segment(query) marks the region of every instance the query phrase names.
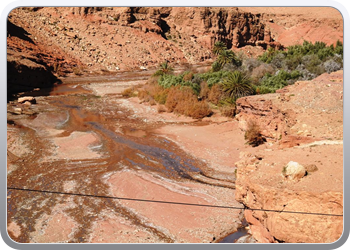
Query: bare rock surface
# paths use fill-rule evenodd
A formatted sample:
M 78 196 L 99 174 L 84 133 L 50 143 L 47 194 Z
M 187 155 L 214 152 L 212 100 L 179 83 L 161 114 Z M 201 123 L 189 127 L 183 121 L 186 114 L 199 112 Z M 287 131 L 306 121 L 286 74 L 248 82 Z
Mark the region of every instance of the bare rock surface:
M 281 147 L 292 146 L 296 146 L 305 143 L 311 143 L 312 141 L 328 139 L 329 140 L 338 140 L 342 138 L 343 128 L 343 70 L 329 74 L 324 74 L 311 81 L 298 82 L 292 85 L 286 87 L 274 94 L 259 95 L 237 99 L 237 118 L 242 129 L 246 129 L 248 120 L 255 120 L 260 126 L 262 135 L 269 139 L 276 141 L 280 140 Z
M 180 243 L 183 242 L 203 242 L 203 238 L 208 240 L 214 238 L 219 238 L 233 230 L 229 224 L 224 227 L 222 221 L 231 220 L 234 212 L 238 216 L 239 211 L 234 211 L 222 209 L 215 209 L 208 207 L 202 207 L 141 202 L 122 200 L 121 204 L 133 210 L 147 222 L 156 225 L 162 231 L 176 242 Z M 204 190 L 198 185 L 172 182 L 168 183 L 168 181 L 144 172 L 136 172 L 127 171 L 110 176 L 108 181 L 111 186 L 112 194 L 119 197 L 136 197 L 140 199 L 150 200 L 167 201 L 170 197 L 173 202 L 226 206 L 241 206 L 233 200 L 227 199 L 228 197 L 232 197 L 234 190 L 227 190 L 217 187 L 208 187 Z M 231 221 L 232 225 L 240 221 Z M 179 216 L 172 216 L 177 213 Z M 210 217 L 206 216 L 210 213 Z
M 343 221 L 343 152 L 342 138 L 343 126 L 342 71 L 329 74 L 324 74 L 311 81 L 305 82 L 300 82 L 282 89 L 280 93 L 242 98 L 237 101 L 240 112 L 238 116 L 240 127 L 250 118 L 260 122 L 263 134 L 275 143 L 267 143 L 267 147 L 263 145 L 248 150 L 240 155 L 241 160 L 236 163 L 237 168 L 236 199 L 252 209 L 268 209 L 282 212 L 246 211 L 245 217 L 250 225 L 253 236 L 260 242 L 334 242 L 342 235 Z

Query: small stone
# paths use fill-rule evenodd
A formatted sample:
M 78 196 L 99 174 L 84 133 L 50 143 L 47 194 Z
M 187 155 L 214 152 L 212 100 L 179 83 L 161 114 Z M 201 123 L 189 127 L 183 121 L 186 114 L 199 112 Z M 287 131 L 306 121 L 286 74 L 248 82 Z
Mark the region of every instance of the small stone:
M 27 101 L 26 101 L 22 104 L 29 106 L 31 106 L 31 102 Z
M 22 113 L 22 109 L 20 108 L 14 108 L 14 113 L 17 114 L 21 114 Z
M 26 97 L 22 97 L 18 98 L 18 102 L 21 103 L 23 103 L 27 101 L 31 103 L 31 104 L 35 104 L 36 103 L 36 99 L 34 97 L 30 96 L 24 96 Z
M 307 172 L 314 172 L 318 170 L 317 166 L 314 164 L 308 164 L 310 165 L 306 165 L 305 168 Z

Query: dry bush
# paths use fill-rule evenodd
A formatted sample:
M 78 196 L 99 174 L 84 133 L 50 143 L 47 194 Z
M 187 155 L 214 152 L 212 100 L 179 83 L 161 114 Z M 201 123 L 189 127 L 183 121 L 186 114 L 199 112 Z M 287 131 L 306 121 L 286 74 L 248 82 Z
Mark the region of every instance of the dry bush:
M 176 86 L 178 87 L 171 87 L 169 90 L 168 97 L 166 102 L 165 105 L 169 112 L 174 112 L 180 102 L 182 102 L 191 98 L 193 95 L 192 91 L 187 89 L 188 88 L 180 90 L 180 86 Z M 180 110 L 181 106 L 180 108 L 179 106 L 177 112 L 182 113 Z
M 252 120 L 249 120 L 247 124 L 247 128 L 245 134 L 245 139 L 246 139 L 248 144 L 254 147 L 258 146 L 262 144 L 266 141 L 265 138 L 263 138 L 261 134 L 261 130 L 259 126 L 256 121 Z
M 196 100 L 197 101 L 191 104 L 193 105 L 188 106 L 188 116 L 189 116 L 195 119 L 200 119 L 208 116 L 212 114 L 212 112 L 207 102 L 203 101 L 200 101 L 200 102 Z
M 267 64 L 264 63 L 257 67 L 252 70 L 251 77 L 254 83 L 258 83 L 261 78 L 268 73 L 272 74 L 274 73 L 274 69 L 271 65 Z
M 154 100 L 159 103 L 161 104 L 165 104 L 169 90 L 167 89 L 165 89 L 157 84 L 151 83 L 150 84 L 146 84 L 143 88 L 144 89 L 140 89 L 138 95 L 139 99 L 143 101 L 144 102 L 153 102 Z
M 159 105 L 157 108 L 158 113 L 162 113 L 167 111 L 166 107 L 163 105 Z
M 128 88 L 123 91 L 122 91 L 121 95 L 124 97 L 129 98 L 133 96 L 134 96 L 134 91 L 135 91 L 134 87 L 129 87 L 131 88 Z
M 154 99 L 160 104 L 165 104 L 166 102 L 169 90 L 170 89 L 165 89 L 162 87 L 158 85 L 154 88 L 153 87 L 152 93 L 151 93 Z
M 140 89 L 138 92 L 138 97 L 141 101 L 145 101 L 147 102 L 149 101 L 151 96 L 150 96 L 149 92 L 144 89 Z
M 158 85 L 158 81 L 159 77 L 151 76 L 153 77 L 150 77 L 147 81 L 146 85 Z
M 80 68 L 76 67 L 75 67 L 72 69 L 74 74 L 78 76 L 79 76 L 83 75 L 82 70 Z
M 208 101 L 211 102 L 216 105 L 218 104 L 222 97 L 222 93 L 223 94 L 221 89 L 220 88 L 219 84 L 214 84 L 216 85 L 213 85 L 209 92 L 208 97 Z
M 220 111 L 223 116 L 227 117 L 231 117 L 231 118 L 235 116 L 236 112 L 236 106 L 234 105 L 226 105 L 221 107 L 220 106 Z
M 210 90 L 208 86 L 207 82 L 201 82 L 200 85 L 200 90 L 199 97 L 201 97 L 203 99 L 207 99 L 209 95 Z
M 207 116 L 211 114 L 211 111 L 208 104 L 205 101 L 199 102 L 196 96 L 189 87 L 183 87 L 182 90 L 179 86 L 177 87 L 172 87 L 169 92 L 167 100 L 165 104 L 166 107 L 169 112 L 173 112 L 189 116 L 196 119 L 200 119 Z
M 157 102 L 153 99 L 152 98 L 149 102 L 150 105 L 153 106 L 157 104 Z
M 186 81 L 191 81 L 194 75 L 193 72 L 189 72 L 183 76 L 183 80 Z

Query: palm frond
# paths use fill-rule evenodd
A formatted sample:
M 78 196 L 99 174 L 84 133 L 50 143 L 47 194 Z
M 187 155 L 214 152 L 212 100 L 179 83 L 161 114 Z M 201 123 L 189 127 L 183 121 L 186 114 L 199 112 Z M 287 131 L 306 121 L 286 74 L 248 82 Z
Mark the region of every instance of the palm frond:
M 221 84 L 221 89 L 222 87 L 223 92 L 225 92 L 228 97 L 233 98 L 238 98 L 254 94 L 254 90 L 250 84 L 250 80 L 244 75 L 241 72 L 237 71 L 233 71 L 235 72 L 229 74 L 227 78 L 225 78 Z

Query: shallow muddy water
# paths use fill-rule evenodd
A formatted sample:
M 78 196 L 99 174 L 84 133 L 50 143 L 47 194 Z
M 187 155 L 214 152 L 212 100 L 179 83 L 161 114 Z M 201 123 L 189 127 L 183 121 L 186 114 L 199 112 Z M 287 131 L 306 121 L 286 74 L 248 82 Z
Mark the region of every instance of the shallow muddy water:
M 155 176 L 165 183 L 173 181 L 191 183 L 223 188 L 232 189 L 225 181 L 212 177 L 205 163 L 185 152 L 174 143 L 152 132 L 159 124 L 148 124 L 132 117 L 130 111 L 116 105 L 112 105 L 114 99 L 122 97 L 116 94 L 103 97 L 94 95 L 88 85 L 92 82 L 110 82 L 110 84 L 125 84 L 133 80 L 147 79 L 149 73 L 141 72 L 123 77 L 118 76 L 105 78 L 73 79 L 65 84 L 58 85 L 49 90 L 38 90 L 25 94 L 36 96 L 38 103 L 32 106 L 36 113 L 32 115 L 8 115 L 8 137 L 10 141 L 8 149 L 20 156 L 9 161 L 8 187 L 105 196 L 111 196 L 111 187 L 106 181 L 106 177 L 124 171 L 146 171 Z M 8 190 L 8 225 L 19 225 L 21 232 L 17 235 L 10 231 L 10 236 L 17 242 L 50 242 L 50 237 L 43 233 L 49 228 L 53 216 L 64 214 L 74 221 L 74 230 L 59 242 L 90 242 L 94 225 L 111 211 L 126 219 L 132 225 L 156 238 L 156 242 L 175 242 L 174 237 L 166 231 L 147 221 L 135 211 L 115 201 L 108 199 L 103 200 L 80 196 L 71 197 L 57 194 L 39 193 L 17 190 Z
M 242 243 L 242 242 L 238 242 L 243 239 L 244 242 L 245 239 L 243 238 L 247 237 L 251 236 L 250 235 L 247 228 L 248 224 L 246 220 L 244 218 L 241 224 L 236 231 L 226 236 L 218 241 L 218 243 Z

